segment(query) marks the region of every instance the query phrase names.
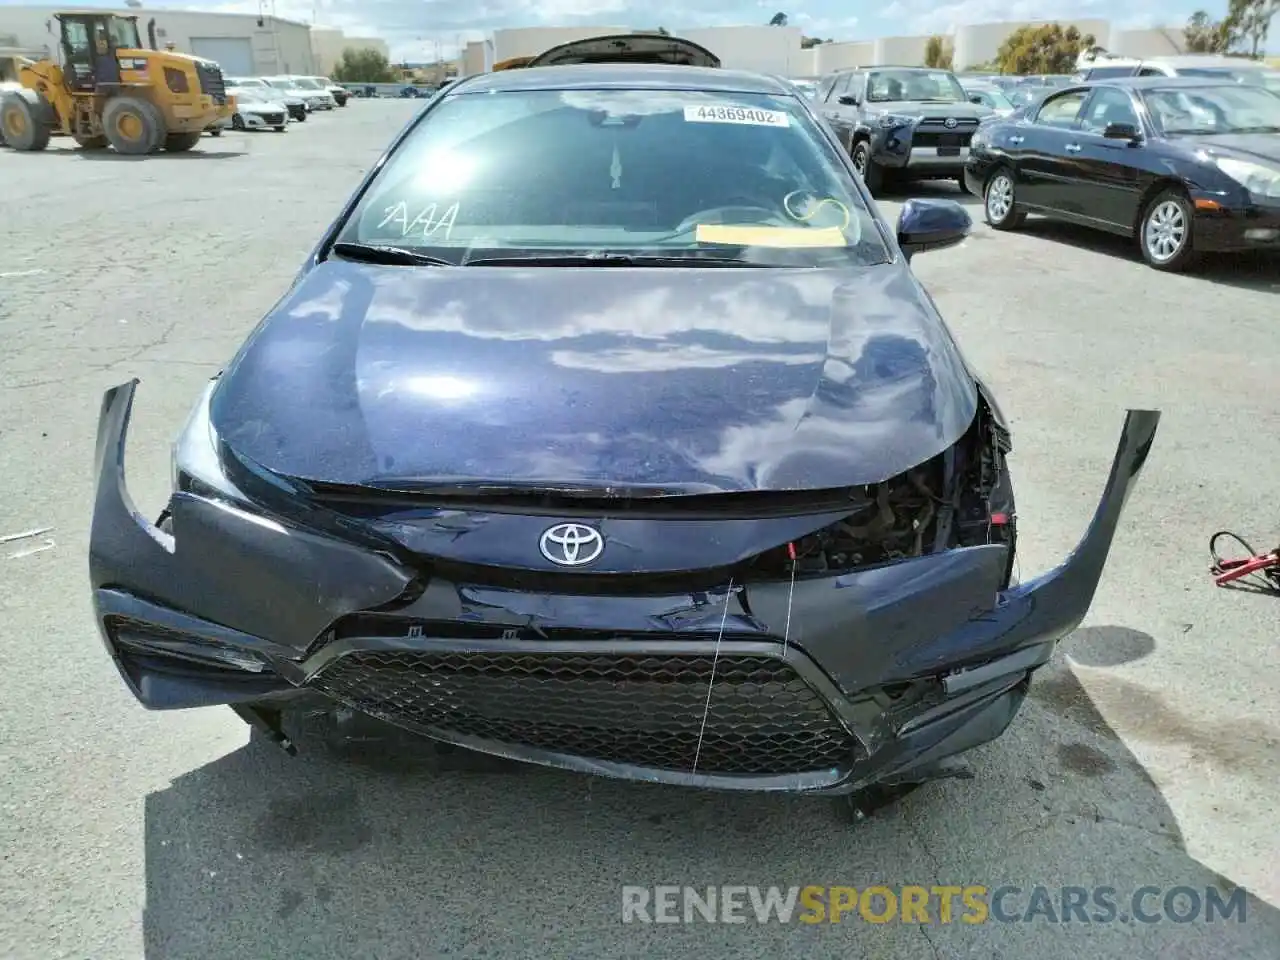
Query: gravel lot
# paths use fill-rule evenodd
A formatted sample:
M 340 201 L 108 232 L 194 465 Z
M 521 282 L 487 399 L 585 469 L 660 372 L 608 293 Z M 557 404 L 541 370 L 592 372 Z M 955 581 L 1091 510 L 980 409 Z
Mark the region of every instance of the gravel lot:
M 1214 589 L 1206 575 L 1206 536 L 1225 525 L 1266 546 L 1279 536 L 1275 469 L 1280 460 L 1280 263 L 1222 261 L 1200 276 L 1164 277 L 1144 267 L 1121 241 L 1035 221 L 1020 235 L 995 235 L 982 225 L 962 248 L 920 256 L 917 270 L 1013 422 L 1025 576 L 1054 564 L 1081 535 L 1104 482 L 1126 406 L 1160 407 L 1166 414 L 1086 626 L 1066 642 L 1007 737 L 973 756 L 978 779 L 929 787 L 908 798 L 897 815 L 854 829 L 838 821 L 829 801 L 706 795 L 489 764 L 450 770 L 409 763 L 352 766 L 314 755 L 294 759 L 254 742 L 227 709 L 146 714 L 121 686 L 93 628 L 85 573 L 94 433 L 103 389 L 140 376 L 128 474 L 138 504 L 153 515 L 168 492 L 168 444 L 199 390 L 280 294 L 327 222 L 416 104 L 362 101 L 277 134 L 229 134 L 189 154 L 134 161 L 57 149 L 42 156 L 0 152 L 0 218 L 7 240 L 0 268 L 0 535 L 50 525 L 52 548 L 15 559 L 8 555 L 44 539 L 1 546 L 0 718 L 0 957 L 43 958 L 583 957 L 1106 958 L 1276 958 L 1280 936 L 1280 842 L 1274 794 L 1280 779 L 1280 599 Z M 1245 923 L 888 925 L 621 925 L 621 884 L 870 884 L 876 882 L 1117 887 L 1240 884 L 1254 890 Z

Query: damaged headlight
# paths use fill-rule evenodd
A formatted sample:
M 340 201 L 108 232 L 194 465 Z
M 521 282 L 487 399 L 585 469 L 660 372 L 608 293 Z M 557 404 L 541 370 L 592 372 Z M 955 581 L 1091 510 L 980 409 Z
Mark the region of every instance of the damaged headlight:
M 188 492 L 203 496 L 244 503 L 249 500 L 227 475 L 219 454 L 219 439 L 210 419 L 210 402 L 218 381 L 214 378 L 205 388 L 172 447 L 171 458 L 171 479 L 173 492 Z

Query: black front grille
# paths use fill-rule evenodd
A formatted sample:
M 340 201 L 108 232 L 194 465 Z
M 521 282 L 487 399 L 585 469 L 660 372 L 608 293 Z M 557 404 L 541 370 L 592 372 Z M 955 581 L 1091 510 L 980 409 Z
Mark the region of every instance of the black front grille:
M 309 681 L 313 688 L 356 709 L 405 727 L 608 762 L 674 771 L 692 771 L 713 775 L 787 775 L 848 767 L 854 756 L 854 743 L 819 694 L 786 663 L 768 656 L 722 654 L 714 666 L 714 681 L 708 701 L 713 656 L 671 653 L 622 655 L 590 653 L 441 652 L 437 651 L 357 651 L 337 658 Z
M 277 113 L 272 113 L 268 114 L 262 114 L 260 115 L 266 124 L 275 126 L 276 125 L 283 125 L 286 121 L 285 116 Z
M 917 146 L 936 147 L 964 147 L 968 146 L 973 136 L 973 132 L 964 132 L 966 133 L 918 131 L 913 138 L 913 144 Z
M 217 64 L 202 62 L 197 62 L 196 67 L 197 75 L 199 79 L 201 92 L 214 100 L 215 104 L 222 105 L 226 103 L 226 87 L 221 69 Z

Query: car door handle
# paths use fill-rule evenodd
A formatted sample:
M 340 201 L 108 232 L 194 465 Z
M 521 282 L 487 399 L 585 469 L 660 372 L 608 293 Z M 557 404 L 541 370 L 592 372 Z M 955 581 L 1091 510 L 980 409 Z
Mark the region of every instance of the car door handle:
M 1023 143 L 1025 137 L 1019 136 L 1011 136 L 1008 140 L 1009 143 L 1015 145 Z
M 1070 153 L 1079 153 L 1082 149 L 1081 145 L 1077 144 L 1069 144 L 1065 146 L 1065 150 Z

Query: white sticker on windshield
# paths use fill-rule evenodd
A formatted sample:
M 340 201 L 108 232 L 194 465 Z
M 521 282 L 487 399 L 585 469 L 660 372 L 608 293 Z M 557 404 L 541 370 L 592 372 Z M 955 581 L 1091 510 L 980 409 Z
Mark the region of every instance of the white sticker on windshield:
M 702 106 L 686 106 L 684 110 L 685 122 L 724 123 L 779 127 L 789 127 L 789 116 L 786 112 L 729 105 L 706 105 Z

